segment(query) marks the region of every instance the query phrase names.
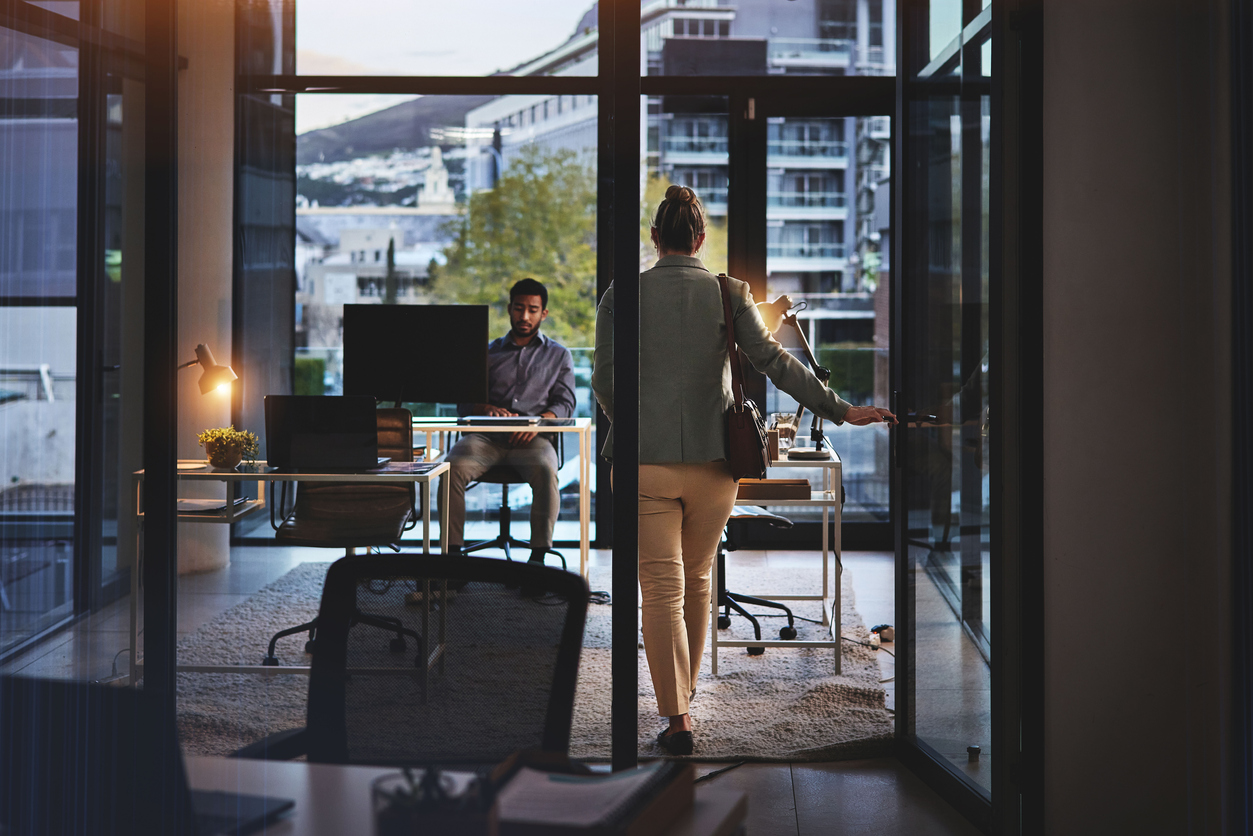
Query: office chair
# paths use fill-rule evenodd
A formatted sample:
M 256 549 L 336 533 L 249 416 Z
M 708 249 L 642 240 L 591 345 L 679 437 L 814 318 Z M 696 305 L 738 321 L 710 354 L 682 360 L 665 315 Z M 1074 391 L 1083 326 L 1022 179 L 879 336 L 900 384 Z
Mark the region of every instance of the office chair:
M 511 547 L 516 546 L 531 550 L 532 542 L 513 537 L 510 532 L 512 512 L 508 500 L 508 488 L 510 484 L 527 482 L 518 470 L 508 465 L 496 465 L 484 473 L 474 484 L 500 484 L 502 488 L 502 498 L 499 516 L 499 533 L 495 538 L 464 546 L 461 553 L 468 554 L 486 549 L 499 548 L 503 550 L 507 560 L 512 560 Z M 558 433 L 559 467 L 564 463 L 564 438 Z M 566 558 L 561 552 L 549 547 L 544 554 L 554 554 L 560 559 L 563 569 L 567 568 Z
M 759 620 L 744 608 L 742 604 L 778 609 L 783 611 L 788 621 L 788 625 L 779 629 L 780 639 L 789 640 L 797 638 L 793 614 L 790 608 L 778 602 L 733 592 L 727 589 L 725 552 L 741 549 L 747 541 L 750 529 L 754 526 L 767 526 L 778 529 L 790 529 L 793 524 L 789 519 L 769 512 L 758 506 L 735 506 L 726 528 L 726 535 L 718 550 L 718 605 L 723 608 L 723 614 L 718 617 L 718 629 L 729 629 L 732 609 L 750 621 L 753 626 L 756 640 L 762 638 Z M 748 655 L 763 655 L 765 647 L 748 647 Z
M 305 754 L 310 762 L 382 765 L 495 764 L 514 751 L 531 748 L 562 754 L 568 752 L 574 699 L 588 599 L 587 585 L 579 575 L 548 567 L 483 558 L 433 556 L 419 561 L 392 554 L 339 559 L 328 571 L 321 602 L 318 648 L 311 665 L 306 728 L 277 733 L 234 753 L 238 757 L 287 760 Z M 362 629 L 354 614 L 366 610 L 398 619 L 412 640 L 402 649 L 382 647 L 372 631 Z M 405 603 L 417 592 L 422 606 Z M 534 591 L 520 596 L 517 586 Z
M 398 485 L 359 483 L 304 483 L 295 492 L 293 507 L 275 527 L 277 541 L 290 545 L 345 549 L 347 556 L 353 555 L 356 548 L 388 546 L 398 550 L 397 543 L 419 518 L 414 484 Z M 413 461 L 411 412 L 404 409 L 377 409 L 378 453 L 397 462 Z M 309 622 L 279 631 L 271 638 L 262 665 L 277 666 L 276 641 L 287 636 L 308 631 L 309 638 L 305 645 L 306 654 L 313 651 L 319 621 L 316 617 Z M 393 633 L 392 644 L 403 644 L 404 636 L 397 622 L 378 619 L 360 612 L 362 622 Z M 285 482 L 277 505 L 281 512 L 287 505 Z

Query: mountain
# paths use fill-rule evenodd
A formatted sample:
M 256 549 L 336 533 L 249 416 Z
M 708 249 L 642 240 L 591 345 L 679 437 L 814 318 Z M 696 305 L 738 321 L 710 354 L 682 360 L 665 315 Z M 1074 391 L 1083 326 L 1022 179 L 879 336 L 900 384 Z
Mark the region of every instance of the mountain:
M 297 137 L 297 164 L 341 161 L 400 148 L 410 149 L 437 144 L 448 146 L 448 142 L 434 143 L 429 136 L 430 129 L 441 127 L 464 127 L 466 113 L 495 97 L 494 96 L 428 96 L 413 100 L 331 127 L 307 132 Z

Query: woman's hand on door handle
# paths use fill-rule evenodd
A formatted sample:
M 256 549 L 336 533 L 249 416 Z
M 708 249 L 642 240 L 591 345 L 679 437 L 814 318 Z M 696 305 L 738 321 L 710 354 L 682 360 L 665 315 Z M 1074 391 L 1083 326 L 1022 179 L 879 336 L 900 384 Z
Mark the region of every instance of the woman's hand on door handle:
M 887 423 L 894 426 L 897 422 L 896 416 L 886 408 L 873 406 L 852 406 L 844 416 L 844 422 L 859 426 L 864 426 L 876 423 Z

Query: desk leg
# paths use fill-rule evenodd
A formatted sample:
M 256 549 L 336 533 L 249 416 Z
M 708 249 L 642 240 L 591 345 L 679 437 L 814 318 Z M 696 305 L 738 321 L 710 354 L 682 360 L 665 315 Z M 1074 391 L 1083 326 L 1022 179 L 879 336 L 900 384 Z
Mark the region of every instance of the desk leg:
M 579 431 L 580 450 L 580 575 L 586 579 L 588 575 L 588 566 L 590 542 L 590 523 L 591 503 L 590 499 L 591 459 L 591 434 L 590 429 Z
M 448 513 L 450 498 L 450 488 L 451 482 L 450 473 L 440 480 L 440 493 L 441 497 L 439 518 L 441 528 L 440 535 L 441 553 L 447 556 L 449 549 L 449 536 Z
M 832 507 L 833 525 L 832 539 L 835 568 L 833 603 L 832 609 L 834 614 L 832 628 L 832 634 L 836 644 L 835 673 L 841 673 L 842 646 L 842 469 L 839 484 L 832 487 L 840 487 L 841 491 L 835 494 L 836 500 Z
M 424 554 L 430 554 L 430 479 L 421 483 L 421 499 L 423 506 L 423 548 Z
M 142 572 L 142 541 L 144 525 L 138 514 L 142 508 L 142 482 L 136 476 L 135 481 L 134 506 L 128 510 L 136 523 L 135 540 L 134 544 L 135 548 L 130 567 L 130 633 L 129 668 L 128 687 L 135 687 L 137 679 L 138 627 L 139 612 L 140 580 Z
M 719 586 L 718 561 L 716 555 L 712 563 L 711 580 L 711 608 L 710 631 L 711 675 L 716 677 L 718 673 L 718 644 Z M 700 662 L 693 662 L 694 665 Z

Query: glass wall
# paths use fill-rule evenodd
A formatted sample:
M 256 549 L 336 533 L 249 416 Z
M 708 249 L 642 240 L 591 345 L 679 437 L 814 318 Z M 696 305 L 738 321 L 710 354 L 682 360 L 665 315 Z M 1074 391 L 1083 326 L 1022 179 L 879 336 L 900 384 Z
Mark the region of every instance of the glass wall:
M 584 95 L 532 96 L 399 96 L 378 98 L 381 110 L 343 121 L 335 127 L 298 133 L 296 143 L 296 356 L 293 379 L 295 394 L 342 394 L 342 321 L 344 304 L 488 304 L 492 339 L 508 333 L 508 289 L 521 278 L 534 277 L 547 286 L 549 315 L 542 332 L 570 349 L 575 362 L 577 416 L 592 417 L 595 411 L 590 385 L 596 301 L 597 97 Z M 578 540 L 578 450 L 563 443 L 560 481 L 563 506 L 554 539 Z M 467 542 L 491 538 L 502 498 L 497 485 L 480 485 L 467 495 Z M 515 536 L 525 539 L 531 490 L 524 484 L 509 488 Z M 408 404 L 415 416 L 455 414 L 455 404 Z M 296 97 L 296 121 L 307 107 L 325 108 L 327 96 L 304 94 Z M 375 149 L 385 133 L 387 151 Z M 414 362 L 438 362 L 433 358 L 414 358 Z
M 76 383 L 78 96 L 78 49 L 5 29 L 0 29 L 0 169 L 6 173 L 0 178 L 0 657 L 73 612 Z
M 918 174 L 906 187 L 906 265 L 902 275 L 902 386 L 898 411 L 906 422 L 901 430 L 901 534 L 912 620 L 909 710 L 904 722 L 907 735 L 932 749 L 983 794 L 991 793 L 991 675 L 996 656 L 991 624 L 992 516 L 989 392 L 990 343 L 990 180 L 991 162 L 990 15 L 985 11 L 972 20 L 954 19 L 951 4 L 932 2 L 930 27 L 912 26 L 908 31 L 929 33 L 930 40 L 912 45 L 904 152 Z M 951 37 L 937 47 L 937 32 Z

